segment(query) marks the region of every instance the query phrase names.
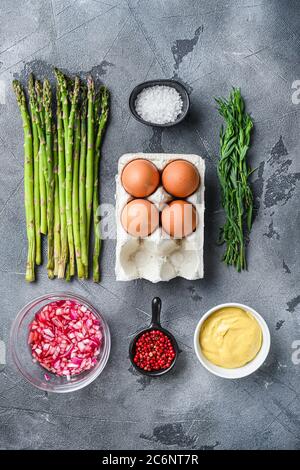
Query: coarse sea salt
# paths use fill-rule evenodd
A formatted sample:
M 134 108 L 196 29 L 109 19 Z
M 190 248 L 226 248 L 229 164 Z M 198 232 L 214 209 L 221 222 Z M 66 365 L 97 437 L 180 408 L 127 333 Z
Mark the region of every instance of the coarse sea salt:
M 136 99 L 135 106 L 136 111 L 141 118 L 146 121 L 155 124 L 165 124 L 175 122 L 182 110 L 183 106 L 183 102 L 181 96 L 175 88 L 164 85 L 156 85 L 154 86 L 144 88 L 138 95 Z

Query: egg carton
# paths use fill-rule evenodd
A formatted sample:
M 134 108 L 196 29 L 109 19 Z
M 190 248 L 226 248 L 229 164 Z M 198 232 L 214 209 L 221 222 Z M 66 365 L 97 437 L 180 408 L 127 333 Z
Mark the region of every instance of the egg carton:
M 203 250 L 204 244 L 204 217 L 205 203 L 204 199 L 205 185 L 205 160 L 198 155 L 182 154 L 138 153 L 128 153 L 120 157 L 118 164 L 118 173 L 116 177 L 116 221 L 117 233 L 115 273 L 117 281 L 128 281 L 138 279 L 145 279 L 155 283 L 162 281 L 168 281 L 174 278 L 179 277 L 191 280 L 201 279 L 204 275 Z M 149 160 L 161 171 L 173 160 L 180 159 L 189 161 L 198 169 L 200 176 L 200 185 L 197 191 L 185 199 L 196 206 L 198 218 L 198 224 L 196 230 L 187 237 L 180 239 L 171 239 L 160 226 L 146 238 L 136 238 L 127 233 L 121 222 L 121 213 L 126 203 L 133 199 L 131 195 L 126 192 L 121 182 L 122 171 L 126 164 L 137 158 Z M 160 185 L 153 194 L 146 198 L 150 201 L 161 211 L 165 204 L 175 199 Z

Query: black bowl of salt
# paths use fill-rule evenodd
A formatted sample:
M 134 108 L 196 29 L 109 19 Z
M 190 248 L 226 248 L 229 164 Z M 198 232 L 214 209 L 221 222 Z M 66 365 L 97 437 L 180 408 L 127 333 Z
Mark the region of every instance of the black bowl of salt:
M 183 121 L 189 111 L 190 103 L 189 95 L 186 89 L 180 82 L 174 80 L 160 79 L 143 82 L 136 86 L 131 92 L 129 100 L 129 108 L 134 118 L 145 125 L 159 127 L 171 127 Z

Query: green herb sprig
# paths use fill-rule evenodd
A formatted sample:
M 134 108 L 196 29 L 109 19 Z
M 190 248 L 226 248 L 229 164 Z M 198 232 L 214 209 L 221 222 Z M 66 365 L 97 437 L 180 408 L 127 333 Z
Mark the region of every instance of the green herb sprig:
M 250 144 L 250 136 L 253 123 L 250 115 L 245 112 L 245 105 L 239 89 L 234 88 L 231 92 L 228 100 L 221 98 L 216 99 L 219 113 L 225 120 L 226 124 L 225 128 L 222 126 L 220 134 L 220 157 L 217 168 L 218 176 L 221 187 L 221 193 L 222 205 L 225 211 L 226 220 L 223 226 L 220 230 L 220 235 L 219 240 L 220 244 L 226 244 L 226 249 L 223 258 L 224 262 L 228 265 L 232 265 L 239 271 L 247 269 L 245 243 L 251 231 L 253 218 L 253 196 L 251 188 L 248 181 L 252 171 L 247 163 L 246 157 Z

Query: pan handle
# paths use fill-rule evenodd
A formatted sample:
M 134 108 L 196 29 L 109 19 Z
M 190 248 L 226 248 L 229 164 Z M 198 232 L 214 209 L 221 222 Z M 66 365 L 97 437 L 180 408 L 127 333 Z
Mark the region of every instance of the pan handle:
M 161 304 L 161 300 L 159 297 L 155 297 L 152 301 L 152 318 L 151 325 L 160 327 L 160 322 Z

